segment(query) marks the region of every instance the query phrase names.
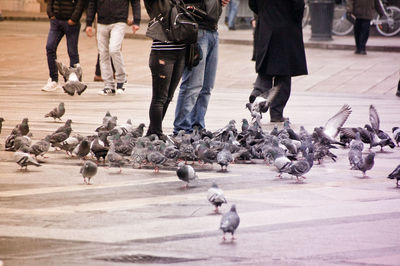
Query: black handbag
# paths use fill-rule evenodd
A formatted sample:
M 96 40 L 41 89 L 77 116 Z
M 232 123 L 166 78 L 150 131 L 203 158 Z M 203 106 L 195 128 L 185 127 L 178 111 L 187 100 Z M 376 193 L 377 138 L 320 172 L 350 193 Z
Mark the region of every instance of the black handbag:
M 201 60 L 202 60 L 203 56 L 202 50 L 199 44 L 198 43 L 195 43 L 187 45 L 186 50 L 185 64 L 188 69 L 190 70 L 194 67 L 198 65 Z
M 167 21 L 160 21 L 165 25 L 164 29 L 168 39 L 175 42 L 182 43 L 191 44 L 197 42 L 198 24 L 195 19 L 192 15 L 185 7 L 181 0 L 172 0 L 172 6 L 171 10 L 169 14 L 169 25 L 164 24 Z

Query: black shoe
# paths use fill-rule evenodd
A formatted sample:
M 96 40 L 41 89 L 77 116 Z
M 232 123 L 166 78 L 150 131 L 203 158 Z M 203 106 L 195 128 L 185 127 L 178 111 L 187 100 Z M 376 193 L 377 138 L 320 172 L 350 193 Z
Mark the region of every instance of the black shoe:
M 362 55 L 366 55 L 368 53 L 364 50 L 361 50 L 360 53 Z
M 357 50 L 353 53 L 356 54 L 360 54 L 360 50 Z
M 231 26 L 233 27 L 228 27 L 229 30 L 234 30 L 232 31 L 236 30 L 235 26 Z
M 279 122 L 279 123 L 283 122 L 289 118 L 283 117 L 279 117 L 281 118 L 271 118 L 270 122 L 273 123 L 275 123 Z
M 400 91 L 399 89 L 396 93 L 396 96 L 399 97 L 400 97 Z

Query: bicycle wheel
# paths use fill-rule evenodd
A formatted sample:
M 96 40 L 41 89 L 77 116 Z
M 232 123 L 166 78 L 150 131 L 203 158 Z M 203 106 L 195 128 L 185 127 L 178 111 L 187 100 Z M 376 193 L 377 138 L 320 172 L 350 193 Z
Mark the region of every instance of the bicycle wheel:
M 379 33 L 384 36 L 389 37 L 397 35 L 400 31 L 400 8 L 393 6 L 389 6 L 386 8 L 386 12 L 387 16 L 385 15 L 381 17 L 378 15 L 375 21 L 376 25 L 376 28 Z
M 302 27 L 304 28 L 305 26 L 309 24 L 310 17 L 310 13 L 309 6 L 307 3 L 304 8 L 302 23 Z
M 336 7 L 335 6 L 334 16 L 332 24 L 332 33 L 336 35 L 342 36 L 347 35 L 353 31 L 354 26 L 346 17 L 346 9 L 344 5 L 340 5 Z

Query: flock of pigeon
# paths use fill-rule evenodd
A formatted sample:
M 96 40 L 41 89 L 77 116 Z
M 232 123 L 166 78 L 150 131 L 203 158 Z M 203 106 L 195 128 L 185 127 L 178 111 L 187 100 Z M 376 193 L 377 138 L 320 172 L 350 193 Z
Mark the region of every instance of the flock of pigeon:
M 262 113 L 269 100 L 266 96 L 266 102 L 260 101 L 245 105 L 250 109 L 252 121 L 243 118 L 240 130 L 236 127 L 236 123 L 233 119 L 224 127 L 214 132 L 196 128 L 190 135 L 180 131 L 177 135 L 167 136 L 162 140 L 155 135 L 144 137 L 144 123 L 134 127 L 129 119 L 126 123 L 118 124 L 118 118 L 107 111 L 100 125 L 94 130 L 95 134 L 87 136 L 72 133 L 72 122 L 69 118 L 65 124 L 41 140 L 32 143 L 27 117 L 11 131 L 5 142 L 5 150 L 14 152 L 17 164 L 26 171 L 29 165 L 40 166 L 39 157 L 44 157 L 51 147 L 83 160 L 83 164 L 80 170 L 85 183 L 90 184 L 92 178 L 96 175 L 99 164 L 119 168 L 120 173 L 125 165 L 137 168 L 152 166 L 156 172 L 161 168 L 167 166 L 177 167 L 177 177 L 189 186 L 197 180 L 198 176 L 192 165 L 199 160 L 200 165 L 217 163 L 225 173 L 230 163 L 257 159 L 261 159 L 275 168 L 280 178 L 284 174 L 292 175 L 301 183 L 316 161 L 321 164 L 326 157 L 336 161 L 337 157 L 333 152 L 339 145 L 349 149 L 348 158 L 351 169 L 361 171 L 364 176 L 374 165 L 375 152 L 371 149 L 379 146 L 381 150 L 387 146 L 393 149 L 400 144 L 400 127 L 393 127 L 393 137 L 380 129 L 380 120 L 376 109 L 372 104 L 369 109 L 369 123 L 362 127 L 342 127 L 352 111 L 350 105 L 345 105 L 321 127 L 316 127 L 312 133 L 308 133 L 302 125 L 297 133 L 291 127 L 287 119 L 280 130 L 276 125 L 271 132 L 265 132 L 260 123 Z M 224 234 L 228 232 L 233 235 L 241 220 L 236 211 L 236 206 L 232 205 L 231 210 L 222 217 L 220 227 Z M 208 199 L 218 213 L 218 207 L 227 202 L 222 190 L 214 183 L 208 191 Z M 44 117 L 61 120 L 65 112 L 65 106 L 62 102 Z M 396 184 L 399 188 L 400 165 L 387 177 L 397 180 Z M 363 156 L 364 145 L 369 145 L 369 152 Z M 0 117 L 0 133 L 4 119 Z M 188 160 L 194 163 L 187 164 Z

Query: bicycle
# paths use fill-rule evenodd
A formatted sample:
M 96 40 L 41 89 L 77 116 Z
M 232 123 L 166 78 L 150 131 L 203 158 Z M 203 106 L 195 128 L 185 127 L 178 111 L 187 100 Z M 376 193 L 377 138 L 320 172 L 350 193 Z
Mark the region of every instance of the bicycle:
M 400 8 L 393 6 L 388 6 L 386 0 L 380 0 L 380 3 L 382 6 L 385 14 L 381 17 L 378 13 L 371 22 L 371 25 L 375 25 L 378 33 L 385 37 L 389 37 L 397 35 L 400 31 Z M 336 35 L 343 36 L 348 34 L 353 31 L 354 25 L 354 21 L 351 21 L 355 18 L 348 18 L 346 11 L 346 5 L 345 1 L 341 1 L 335 8 L 334 18 L 332 25 L 332 33 Z

